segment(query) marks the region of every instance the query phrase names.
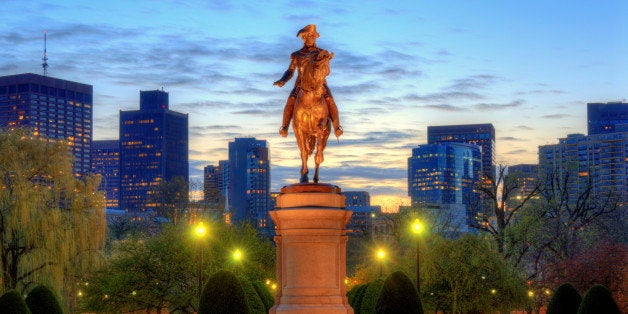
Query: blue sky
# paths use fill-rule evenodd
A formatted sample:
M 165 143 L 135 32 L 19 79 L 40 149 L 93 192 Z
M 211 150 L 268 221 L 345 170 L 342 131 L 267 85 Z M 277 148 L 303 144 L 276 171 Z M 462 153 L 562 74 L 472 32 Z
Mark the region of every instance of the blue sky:
M 569 133 L 586 133 L 586 102 L 622 101 L 628 93 L 628 27 L 624 20 L 628 7 L 628 1 L 259 1 L 31 1 L 3 0 L 0 11 L 0 75 L 42 71 L 43 31 L 48 31 L 48 53 L 51 76 L 94 85 L 94 139 L 117 139 L 119 111 L 139 108 L 139 90 L 163 89 L 169 92 L 171 109 L 189 114 L 191 177 L 200 179 L 203 166 L 227 159 L 227 142 L 243 135 L 268 140 L 271 151 L 272 183 L 274 190 L 298 180 L 299 157 L 292 133 L 285 139 L 277 135 L 282 110 L 293 80 L 281 89 L 271 85 L 287 69 L 290 53 L 303 44 L 295 35 L 304 25 L 315 23 L 321 36 L 317 45 L 335 53 L 328 82 L 338 105 L 345 133 L 338 144 L 330 139 L 321 171 L 321 180 L 341 186 L 345 190 L 368 190 L 375 199 L 390 201 L 386 196 L 406 196 L 406 161 L 415 145 L 426 143 L 426 126 L 473 123 L 493 123 L 496 129 L 497 161 L 505 164 L 536 163 L 538 145 L 552 144 Z

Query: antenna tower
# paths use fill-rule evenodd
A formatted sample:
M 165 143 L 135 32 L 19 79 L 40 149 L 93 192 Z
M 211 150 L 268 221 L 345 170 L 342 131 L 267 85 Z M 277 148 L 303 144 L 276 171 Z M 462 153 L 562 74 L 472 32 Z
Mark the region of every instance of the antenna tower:
M 47 70 L 49 66 L 47 61 L 48 61 L 46 45 L 47 41 L 47 31 L 44 31 L 44 52 L 42 60 L 43 61 L 42 65 L 43 69 L 43 75 L 46 76 L 47 76 L 48 71 Z

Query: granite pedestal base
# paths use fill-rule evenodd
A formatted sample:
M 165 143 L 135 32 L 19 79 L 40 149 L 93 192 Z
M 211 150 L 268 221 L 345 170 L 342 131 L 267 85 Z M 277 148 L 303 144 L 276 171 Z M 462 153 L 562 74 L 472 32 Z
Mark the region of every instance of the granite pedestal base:
M 345 209 L 345 198 L 337 186 L 322 184 L 296 184 L 282 188 L 277 200 L 277 209 L 269 212 L 276 226 L 277 264 L 277 279 L 278 287 L 275 304 L 269 313 L 353 313 L 353 309 L 348 304 L 344 280 L 346 275 L 346 249 L 347 237 L 345 227 L 352 213 Z

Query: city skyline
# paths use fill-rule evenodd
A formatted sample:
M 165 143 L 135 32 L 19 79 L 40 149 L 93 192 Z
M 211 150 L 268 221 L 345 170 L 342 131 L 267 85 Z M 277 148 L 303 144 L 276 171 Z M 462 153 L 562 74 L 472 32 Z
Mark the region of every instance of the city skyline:
M 627 59 L 623 54 L 628 46 L 626 27 L 621 24 L 620 12 L 625 12 L 628 5 L 623 1 L 580 2 L 470 3 L 458 1 L 432 3 L 409 1 L 382 4 L 370 3 L 307 2 L 299 6 L 273 0 L 261 5 L 224 1 L 148 1 L 93 3 L 86 1 L 7 1 L 0 10 L 4 32 L 0 34 L 0 43 L 10 48 L 0 52 L 0 75 L 27 73 L 42 74 L 43 32 L 47 30 L 48 76 L 93 85 L 94 89 L 94 140 L 117 139 L 119 111 L 137 108 L 139 90 L 162 89 L 170 93 L 172 110 L 190 114 L 190 178 L 202 181 L 203 167 L 227 158 L 228 142 L 237 137 L 255 137 L 269 142 L 273 190 L 298 181 L 299 156 L 291 129 L 287 139 L 276 134 L 281 122 L 281 113 L 294 79 L 280 89 L 272 85 L 288 67 L 289 54 L 302 46 L 295 33 L 306 24 L 315 23 L 320 34 L 318 45 L 335 53 L 328 82 L 338 106 L 345 133 L 338 144 L 331 137 L 321 169 L 321 181 L 336 184 L 347 190 L 369 190 L 374 204 L 381 204 L 377 196 L 390 195 L 407 198 L 406 162 L 413 148 L 426 143 L 427 126 L 481 123 L 492 123 L 496 130 L 496 163 L 538 163 L 538 145 L 554 144 L 569 133 L 587 133 L 586 103 L 620 101 L 625 97 Z

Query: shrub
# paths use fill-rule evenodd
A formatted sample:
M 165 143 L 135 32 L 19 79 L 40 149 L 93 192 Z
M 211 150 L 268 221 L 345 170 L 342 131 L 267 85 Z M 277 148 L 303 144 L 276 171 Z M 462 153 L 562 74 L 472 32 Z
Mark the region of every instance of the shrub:
M 592 314 L 596 313 L 615 314 L 619 314 L 621 313 L 617 304 L 613 298 L 610 290 L 606 287 L 602 285 L 593 285 L 587 292 L 581 303 L 577 312 L 579 314 Z
M 377 301 L 376 312 L 384 314 L 393 313 L 398 314 L 405 313 L 422 314 L 423 312 L 421 302 L 417 291 L 410 279 L 401 271 L 396 271 L 388 276 L 385 281 Z
M 253 286 L 261 299 L 264 305 L 267 312 L 274 306 L 275 300 L 274 298 L 268 289 L 266 285 L 261 282 L 258 281 L 253 283 Z
M 365 291 L 360 305 L 360 313 L 365 314 L 376 314 L 376 307 L 379 296 L 381 291 L 384 284 L 384 280 L 382 278 L 378 278 L 368 284 L 368 286 Z
M 54 293 L 50 289 L 43 285 L 39 285 L 29 292 L 28 296 L 26 297 L 25 301 L 28 307 L 33 314 L 63 314 L 62 309 Z
M 568 283 L 564 283 L 556 289 L 549 303 L 547 310 L 547 314 L 576 314 L 582 298 L 574 286 Z
M 243 289 L 244 293 L 246 297 L 246 301 L 249 311 L 249 313 L 254 314 L 266 314 L 267 311 L 263 302 L 259 295 L 250 281 L 246 277 L 240 276 L 238 280 Z
M 203 289 L 198 310 L 198 314 L 228 313 L 239 314 L 248 314 L 249 310 L 247 304 L 245 293 L 236 276 L 231 271 L 222 270 L 215 273 L 211 276 Z
M 3 314 L 30 314 L 31 312 L 23 298 L 19 292 L 15 290 L 10 290 L 3 294 L 0 298 L 0 308 Z
M 367 288 L 368 288 L 369 282 L 365 284 L 360 286 L 357 291 L 355 297 L 353 301 L 353 304 L 350 304 L 354 310 L 354 314 L 360 314 L 361 312 L 361 306 L 363 298 Z
M 350 289 L 347 293 L 348 304 L 353 305 L 355 297 L 357 293 L 357 292 L 362 285 L 354 285 L 351 290 Z

